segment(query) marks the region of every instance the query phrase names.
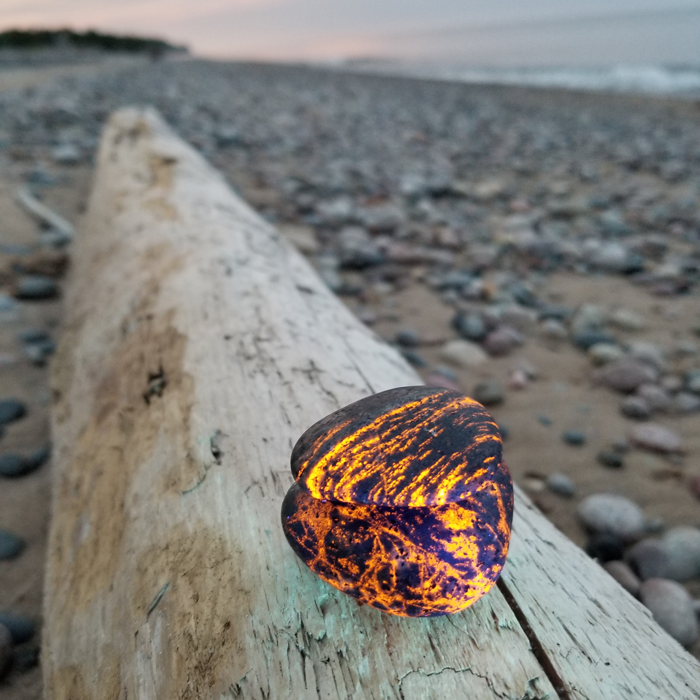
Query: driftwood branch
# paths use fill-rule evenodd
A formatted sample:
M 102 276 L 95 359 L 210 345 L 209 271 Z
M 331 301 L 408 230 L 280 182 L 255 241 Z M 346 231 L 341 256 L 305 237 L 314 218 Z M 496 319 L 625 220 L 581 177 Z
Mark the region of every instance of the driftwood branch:
M 27 187 L 20 187 L 16 193 L 16 199 L 27 212 L 39 221 L 62 234 L 67 239 L 71 239 L 74 235 L 75 231 L 72 224 L 48 207 L 35 197 Z

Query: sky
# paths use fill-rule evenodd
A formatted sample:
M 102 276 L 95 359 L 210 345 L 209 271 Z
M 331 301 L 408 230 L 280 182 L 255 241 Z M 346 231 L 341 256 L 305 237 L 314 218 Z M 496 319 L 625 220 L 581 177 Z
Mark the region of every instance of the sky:
M 591 65 L 611 63 L 700 62 L 700 0 L 453 0 L 0 0 L 0 28 L 67 27 L 157 36 L 188 45 L 193 52 L 204 56 L 277 60 L 332 60 L 356 57 L 455 58 L 479 65 Z

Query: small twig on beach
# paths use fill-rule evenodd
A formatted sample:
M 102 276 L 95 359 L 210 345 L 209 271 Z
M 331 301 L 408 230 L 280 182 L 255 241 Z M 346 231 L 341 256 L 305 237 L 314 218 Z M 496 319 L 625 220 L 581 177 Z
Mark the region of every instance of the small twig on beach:
M 22 187 L 17 190 L 16 197 L 18 201 L 28 213 L 47 225 L 51 228 L 63 234 L 66 238 L 70 239 L 74 236 L 75 230 L 72 224 L 41 202 L 26 187 Z

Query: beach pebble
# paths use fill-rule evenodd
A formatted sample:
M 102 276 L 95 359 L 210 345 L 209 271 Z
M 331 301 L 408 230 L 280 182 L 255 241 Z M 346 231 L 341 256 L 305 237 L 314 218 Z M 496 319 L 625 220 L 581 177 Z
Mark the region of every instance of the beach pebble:
M 491 356 L 498 357 L 506 355 L 523 342 L 523 338 L 519 331 L 509 326 L 501 326 L 487 335 L 482 345 Z
M 610 313 L 608 320 L 609 324 L 622 330 L 629 331 L 637 331 L 645 329 L 646 324 L 643 318 L 639 315 L 627 309 L 619 308 Z
M 682 645 L 688 647 L 696 641 L 698 636 L 698 623 L 694 610 L 692 598 L 684 587 L 674 581 L 658 578 L 654 578 L 643 582 L 640 588 L 640 600 L 651 612 L 655 620 L 662 628 Z
M 481 315 L 476 313 L 464 313 L 460 311 L 455 314 L 452 320 L 452 326 L 459 334 L 463 338 L 469 341 L 478 342 L 482 341 L 487 336 L 487 329 Z
M 35 632 L 35 624 L 31 619 L 22 615 L 15 614 L 7 611 L 0 611 L 0 625 L 4 625 L 10 632 L 14 644 L 23 644 L 31 639 Z
M 637 420 L 648 420 L 652 414 L 652 410 L 648 402 L 643 397 L 637 396 L 628 396 L 621 402 L 620 411 L 625 417 Z
M 457 339 L 453 339 L 444 344 L 440 350 L 440 355 L 443 360 L 463 369 L 470 369 L 478 367 L 487 361 L 488 357 L 479 345 L 467 340 Z
M 630 433 L 630 437 L 633 443 L 640 447 L 648 450 L 666 454 L 678 453 L 683 452 L 683 444 L 681 438 L 674 432 L 656 423 L 646 422 L 635 426 Z
M 403 347 L 411 348 L 416 347 L 421 343 L 421 336 L 417 331 L 411 328 L 405 328 L 398 330 L 395 336 L 395 343 Z
M 618 560 L 614 560 L 603 563 L 603 568 L 626 590 L 636 598 L 639 593 L 641 582 L 631 569 L 628 564 L 623 561 Z
M 14 478 L 23 476 L 31 470 L 29 465 L 24 457 L 16 453 L 7 453 L 0 455 L 0 476 L 7 478 Z
M 614 494 L 604 493 L 589 496 L 582 500 L 577 509 L 577 514 L 584 527 L 594 533 L 615 535 L 627 543 L 639 538 L 644 533 L 644 516 L 640 508 L 628 498 Z
M 640 341 L 637 341 L 630 344 L 627 351 L 630 358 L 637 361 L 645 364 L 655 369 L 657 374 L 666 370 L 666 360 L 664 350 L 660 347 L 654 344 Z
M 700 394 L 700 370 L 691 370 L 685 373 L 683 380 L 685 384 L 685 389 L 690 392 Z
M 554 473 L 547 476 L 546 484 L 550 491 L 564 497 L 569 498 L 574 497 L 576 490 L 575 483 L 566 475 L 562 473 Z
M 603 368 L 594 371 L 593 376 L 594 380 L 613 390 L 623 393 L 630 393 L 636 390 L 641 385 L 646 383 L 655 382 L 658 377 L 658 372 L 645 363 L 625 358 L 606 364 Z
M 564 442 L 570 445 L 575 446 L 580 446 L 586 443 L 586 438 L 584 433 L 578 430 L 567 430 L 562 434 L 562 438 Z
M 2 678 L 9 667 L 12 659 L 13 651 L 12 649 L 13 643 L 12 637 L 10 632 L 4 625 L 0 624 L 0 680 Z
M 626 556 L 627 560 L 634 571 L 641 580 L 646 580 L 652 578 L 668 578 L 670 559 L 663 545 L 659 540 L 650 539 L 646 539 L 637 543 L 629 549 Z
M 568 332 L 565 325 L 560 321 L 554 318 L 547 318 L 540 324 L 540 333 L 546 339 L 558 341 L 565 340 L 568 336 Z
M 610 343 L 596 343 L 588 348 L 587 354 L 593 364 L 598 365 L 603 365 L 621 359 L 624 355 L 624 351 L 617 345 Z
M 604 466 L 610 468 L 619 468 L 623 467 L 623 458 L 618 451 L 605 449 L 598 452 L 596 458 L 599 463 Z
M 522 390 L 526 388 L 529 382 L 528 374 L 522 369 L 518 368 L 511 372 L 508 379 L 508 388 L 512 390 Z
M 624 554 L 624 543 L 622 539 L 614 535 L 605 533 L 601 534 L 592 534 L 588 540 L 585 550 L 590 557 L 602 563 L 618 560 L 621 560 Z
M 412 349 L 408 348 L 402 348 L 401 351 L 402 356 L 413 366 L 418 368 L 422 368 L 427 367 L 428 363 L 426 361 L 419 353 Z
M 23 346 L 24 354 L 32 363 L 38 366 L 43 366 L 47 360 L 55 351 L 55 342 L 50 339 L 49 340 L 32 343 L 25 343 Z
M 62 165 L 74 165 L 80 162 L 81 158 L 81 153 L 79 148 L 75 144 L 69 143 L 65 143 L 57 146 L 52 150 L 51 155 L 54 161 L 55 162 Z
M 26 412 L 26 406 L 19 400 L 10 398 L 0 400 L 0 425 L 11 423 L 23 417 Z
M 636 396 L 645 400 L 651 410 L 655 412 L 662 411 L 667 411 L 671 405 L 671 399 L 667 391 L 657 384 L 641 384 L 636 391 Z
M 24 329 L 17 334 L 17 340 L 21 343 L 33 343 L 42 342 L 50 340 L 50 335 L 46 330 L 38 328 L 30 328 L 32 327 Z
M 25 546 L 25 542 L 21 538 L 6 530 L 0 528 L 0 560 L 7 560 L 16 558 L 23 550 Z
M 27 275 L 19 277 L 14 287 L 14 295 L 17 299 L 26 300 L 42 300 L 56 297 L 58 293 L 58 287 L 56 283 L 52 278 L 41 275 Z
M 586 330 L 597 329 L 603 326 L 607 320 L 607 314 L 601 307 L 593 304 L 584 304 L 578 308 L 572 319 L 571 324 L 572 332 L 576 334 Z
M 683 582 L 700 577 L 700 530 L 694 527 L 680 526 L 668 530 L 663 536 L 660 542 L 668 558 L 668 571 L 663 577 Z
M 674 396 L 670 403 L 672 412 L 678 414 L 688 414 L 700 411 L 700 397 L 696 394 L 688 392 L 680 392 Z
M 426 384 L 430 386 L 443 388 L 460 392 L 463 391 L 457 382 L 437 372 L 433 372 L 426 380 Z
M 525 333 L 532 331 L 535 327 L 538 319 L 538 314 L 535 310 L 516 305 L 505 305 L 500 312 L 500 319 L 502 323 L 519 331 Z
M 587 329 L 576 333 L 572 337 L 573 344 L 581 349 L 587 351 L 594 345 L 605 344 L 615 345 L 615 338 L 605 331 L 597 329 Z
M 505 396 L 500 383 L 494 380 L 485 380 L 475 385 L 472 395 L 473 399 L 485 406 L 492 406 L 500 404 L 504 401 Z

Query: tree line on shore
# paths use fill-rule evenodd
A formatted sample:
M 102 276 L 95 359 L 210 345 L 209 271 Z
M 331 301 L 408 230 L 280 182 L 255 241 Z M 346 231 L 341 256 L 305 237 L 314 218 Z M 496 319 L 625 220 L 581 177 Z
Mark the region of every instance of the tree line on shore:
M 187 51 L 186 47 L 174 45 L 164 40 L 155 38 L 108 34 L 92 30 L 77 32 L 70 29 L 50 30 L 24 30 L 14 29 L 0 33 L 0 49 L 40 49 L 69 47 L 79 49 L 97 49 L 107 51 L 139 53 L 163 53 L 175 51 Z

